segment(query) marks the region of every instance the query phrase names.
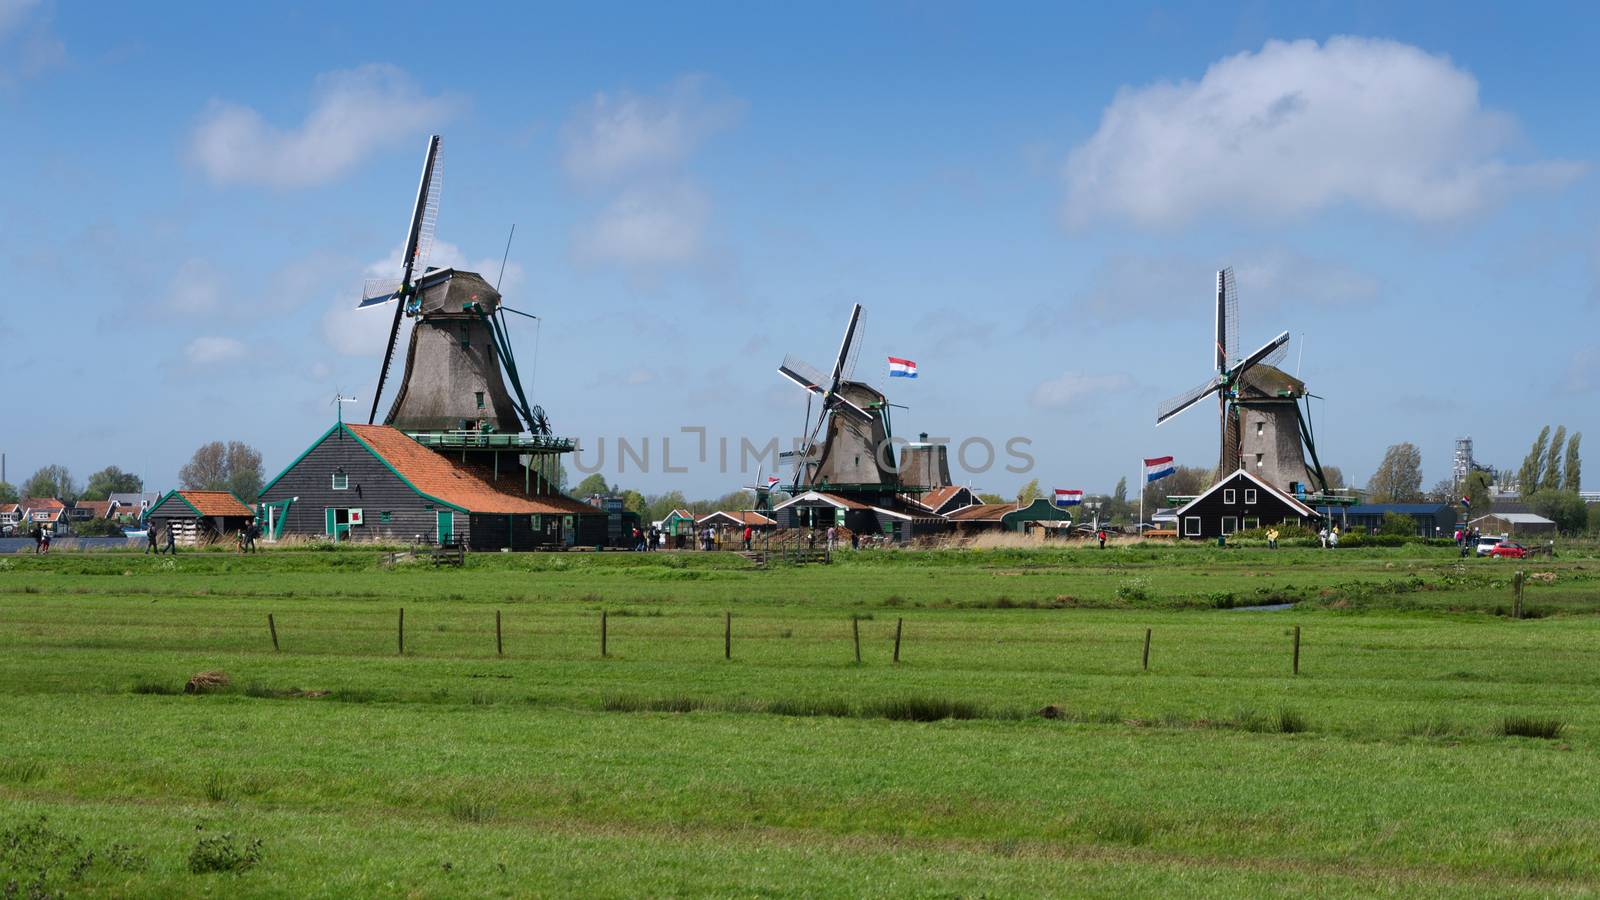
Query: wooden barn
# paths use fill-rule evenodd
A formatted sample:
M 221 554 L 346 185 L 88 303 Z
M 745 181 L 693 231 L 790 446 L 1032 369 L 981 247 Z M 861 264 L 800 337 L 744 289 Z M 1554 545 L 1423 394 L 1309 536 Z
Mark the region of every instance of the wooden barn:
M 230 491 L 175 490 L 164 495 L 151 506 L 147 514 L 149 524 L 162 530 L 163 534 L 170 528 L 174 534 L 174 543 L 181 546 L 201 546 L 237 533 L 255 517 L 255 512 Z
M 1283 524 L 1315 527 L 1321 517 L 1315 510 L 1286 493 L 1271 486 L 1242 467 L 1179 508 L 1175 513 L 1182 537 L 1211 539 L 1238 531 Z
M 928 535 L 946 532 L 950 529 L 945 519 L 930 513 L 924 508 L 898 502 L 898 498 L 890 494 L 887 500 L 899 509 L 888 505 L 872 505 L 842 494 L 813 490 L 797 494 L 774 508 L 773 516 L 780 528 L 822 530 L 832 526 L 844 527 L 860 535 L 880 535 L 886 540 L 897 543 Z
M 466 455 L 432 450 L 393 426 L 339 423 L 324 434 L 261 491 L 263 526 L 269 540 L 286 534 L 323 535 L 338 541 L 379 539 L 409 542 L 458 543 L 472 550 L 529 550 L 605 544 L 608 525 L 606 512 L 550 490 L 520 466 L 498 472 Z
M 932 489 L 916 495 L 905 494 L 900 497 L 904 504 L 922 509 L 933 515 L 945 515 L 957 509 L 973 505 L 979 502 L 969 487 L 963 486 L 945 486 Z

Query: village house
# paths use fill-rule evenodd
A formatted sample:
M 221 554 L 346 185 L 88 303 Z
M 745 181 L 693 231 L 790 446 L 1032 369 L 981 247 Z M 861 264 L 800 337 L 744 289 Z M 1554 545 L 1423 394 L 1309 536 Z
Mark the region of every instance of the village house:
M 1271 486 L 1242 467 L 1175 511 L 1183 538 L 1212 539 L 1239 531 L 1275 525 L 1301 525 L 1313 527 L 1322 519 L 1317 512 L 1290 495 Z

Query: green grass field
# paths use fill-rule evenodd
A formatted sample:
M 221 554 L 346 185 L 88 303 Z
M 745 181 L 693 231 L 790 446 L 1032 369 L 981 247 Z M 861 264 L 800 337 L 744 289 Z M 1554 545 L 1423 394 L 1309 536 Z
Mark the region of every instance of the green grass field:
M 724 554 L 478 555 L 462 570 L 381 566 L 374 551 L 183 555 L 168 561 L 114 553 L 0 559 L 0 891 L 10 894 L 231 895 L 1245 895 L 1551 896 L 1600 892 L 1600 559 L 1580 552 L 1524 564 L 1460 558 L 1443 548 L 1265 551 L 1155 548 L 844 554 L 834 565 L 758 570 Z M 225 670 L 231 686 L 209 694 L 181 693 L 190 675 Z M 1530 571 L 1523 621 L 1510 618 L 1513 569 Z M 1300 675 L 1291 674 L 1294 628 L 1301 628 Z M 1285 603 L 1288 612 L 1238 608 Z

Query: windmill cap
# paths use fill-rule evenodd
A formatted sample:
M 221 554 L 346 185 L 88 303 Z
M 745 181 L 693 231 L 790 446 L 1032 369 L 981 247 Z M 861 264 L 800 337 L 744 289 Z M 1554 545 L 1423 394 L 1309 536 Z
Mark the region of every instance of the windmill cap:
M 451 268 L 431 271 L 417 280 L 417 292 L 420 299 L 421 312 L 426 315 L 463 314 L 471 305 L 476 304 L 486 312 L 494 312 L 500 304 L 501 298 L 499 292 L 477 273 Z

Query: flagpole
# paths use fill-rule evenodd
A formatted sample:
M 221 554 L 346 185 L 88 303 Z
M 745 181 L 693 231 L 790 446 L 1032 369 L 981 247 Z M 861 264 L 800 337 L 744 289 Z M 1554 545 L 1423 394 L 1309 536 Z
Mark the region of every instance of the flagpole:
M 1144 513 L 1144 498 L 1146 483 L 1144 479 L 1143 464 L 1143 459 L 1142 457 L 1137 482 L 1140 487 L 1140 515 L 1137 527 L 1138 536 L 1143 540 L 1144 532 L 1143 523 Z

